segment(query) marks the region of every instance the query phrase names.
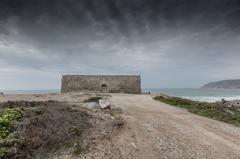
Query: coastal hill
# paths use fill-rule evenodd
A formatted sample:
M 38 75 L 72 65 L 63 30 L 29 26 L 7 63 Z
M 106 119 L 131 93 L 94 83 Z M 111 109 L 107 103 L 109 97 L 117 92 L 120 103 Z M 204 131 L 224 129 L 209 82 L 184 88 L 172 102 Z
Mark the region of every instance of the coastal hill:
M 236 79 L 232 80 L 224 80 L 215 82 L 211 82 L 201 87 L 202 88 L 208 88 L 215 89 L 219 88 L 224 89 L 240 89 L 240 79 Z

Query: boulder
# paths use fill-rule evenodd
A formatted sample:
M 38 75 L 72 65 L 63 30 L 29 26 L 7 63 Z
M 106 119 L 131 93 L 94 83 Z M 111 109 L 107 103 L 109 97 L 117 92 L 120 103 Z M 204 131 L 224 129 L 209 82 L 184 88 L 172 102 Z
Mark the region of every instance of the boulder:
M 0 92 L 0 95 L 4 95 L 4 93 L 2 92 Z
M 111 108 L 111 105 L 107 100 L 101 99 L 99 101 L 99 107 L 102 109 L 107 109 Z
M 222 104 L 225 104 L 227 102 L 223 97 L 221 100 Z

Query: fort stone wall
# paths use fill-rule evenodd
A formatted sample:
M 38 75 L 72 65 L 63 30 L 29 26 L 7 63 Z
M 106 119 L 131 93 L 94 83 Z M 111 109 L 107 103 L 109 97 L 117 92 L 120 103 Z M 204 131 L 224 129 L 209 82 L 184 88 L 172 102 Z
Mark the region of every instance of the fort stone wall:
M 118 93 L 128 93 L 137 94 L 141 93 L 141 79 L 139 75 L 64 75 L 62 78 L 62 86 L 61 91 L 62 93 L 81 92 L 87 92 Z

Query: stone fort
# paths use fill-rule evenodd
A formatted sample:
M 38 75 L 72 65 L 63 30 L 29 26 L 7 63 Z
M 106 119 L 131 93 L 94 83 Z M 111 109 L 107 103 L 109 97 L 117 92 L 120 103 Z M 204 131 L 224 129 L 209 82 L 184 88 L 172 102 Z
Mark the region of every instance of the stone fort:
M 138 75 L 64 75 L 62 78 L 62 83 L 61 92 L 63 93 L 84 92 L 88 92 L 107 93 L 126 93 L 137 94 L 141 93 L 141 77 Z

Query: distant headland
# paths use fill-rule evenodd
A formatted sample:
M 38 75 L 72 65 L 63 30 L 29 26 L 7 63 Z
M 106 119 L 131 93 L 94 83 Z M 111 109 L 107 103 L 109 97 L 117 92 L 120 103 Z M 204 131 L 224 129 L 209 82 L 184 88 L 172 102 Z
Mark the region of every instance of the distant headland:
M 232 79 L 230 80 L 224 80 L 215 82 L 211 82 L 201 87 L 202 88 L 218 89 L 240 89 L 240 79 Z

